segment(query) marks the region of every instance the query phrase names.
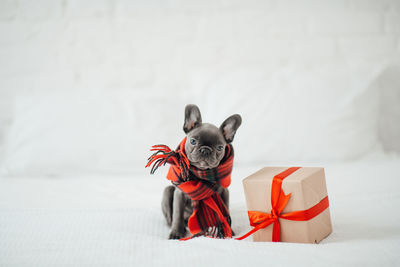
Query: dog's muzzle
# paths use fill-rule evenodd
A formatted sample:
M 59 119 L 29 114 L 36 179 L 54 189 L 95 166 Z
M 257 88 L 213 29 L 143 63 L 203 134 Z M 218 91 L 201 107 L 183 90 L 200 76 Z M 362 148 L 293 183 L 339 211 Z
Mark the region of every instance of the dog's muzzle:
M 202 155 L 203 156 L 207 157 L 208 156 L 212 153 L 212 149 L 210 147 L 206 146 L 201 146 L 199 150 Z

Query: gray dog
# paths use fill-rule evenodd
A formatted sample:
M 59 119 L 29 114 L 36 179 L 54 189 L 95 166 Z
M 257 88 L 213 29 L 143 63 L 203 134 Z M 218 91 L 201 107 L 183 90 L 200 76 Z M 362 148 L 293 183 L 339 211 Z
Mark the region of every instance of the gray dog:
M 199 108 L 195 105 L 187 105 L 185 109 L 185 117 L 183 129 L 187 136 L 187 140 L 185 144 L 185 148 L 186 154 L 190 162 L 190 164 L 200 169 L 209 169 L 216 168 L 224 156 L 225 152 L 225 146 L 233 141 L 236 131 L 241 124 L 241 116 L 237 114 L 231 116 L 226 119 L 219 128 L 209 123 L 202 123 L 201 114 Z M 188 219 L 193 211 L 191 200 L 186 194 L 173 185 L 165 187 L 162 200 L 162 210 L 168 224 L 172 228 L 168 239 L 179 239 L 185 236 Z M 229 191 L 221 186 L 218 192 L 228 208 L 229 206 Z

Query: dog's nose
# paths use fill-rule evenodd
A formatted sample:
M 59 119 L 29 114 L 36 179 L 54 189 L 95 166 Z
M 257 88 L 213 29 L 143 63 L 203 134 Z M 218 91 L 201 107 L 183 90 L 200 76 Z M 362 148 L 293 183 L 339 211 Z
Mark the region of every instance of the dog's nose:
M 205 156 L 206 156 L 210 155 L 212 151 L 210 147 L 206 146 L 202 146 L 200 149 L 201 154 Z

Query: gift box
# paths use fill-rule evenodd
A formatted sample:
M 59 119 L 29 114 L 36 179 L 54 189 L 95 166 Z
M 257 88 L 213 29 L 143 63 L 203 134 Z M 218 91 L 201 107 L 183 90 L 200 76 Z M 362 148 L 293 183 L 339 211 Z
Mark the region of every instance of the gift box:
M 254 227 L 250 232 L 238 239 L 243 239 L 252 234 L 254 241 L 275 241 L 305 243 L 318 243 L 332 232 L 332 228 L 331 221 L 324 169 L 319 167 L 266 167 L 253 174 L 243 180 L 243 184 L 245 193 L 250 223 Z

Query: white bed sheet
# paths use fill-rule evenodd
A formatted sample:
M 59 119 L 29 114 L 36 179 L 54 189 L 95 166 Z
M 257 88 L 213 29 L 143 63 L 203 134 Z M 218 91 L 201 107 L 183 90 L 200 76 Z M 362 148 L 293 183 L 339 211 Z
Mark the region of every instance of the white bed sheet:
M 399 158 L 365 160 L 343 164 L 325 164 L 331 214 L 333 222 L 333 233 L 319 244 L 263 243 L 253 243 L 250 238 L 242 241 L 232 240 L 219 240 L 201 237 L 186 242 L 167 239 L 169 231 L 160 209 L 160 201 L 163 188 L 168 183 L 164 178 L 165 169 L 153 176 L 148 175 L 148 170 L 139 169 L 136 175 L 129 176 L 113 175 L 90 175 L 71 177 L 17 177 L 0 179 L 0 266 L 81 266 L 85 265 L 104 266 L 295 266 L 400 266 L 400 192 Z M 235 166 L 231 188 L 231 213 L 234 230 L 238 236 L 250 230 L 241 179 L 263 166 Z

